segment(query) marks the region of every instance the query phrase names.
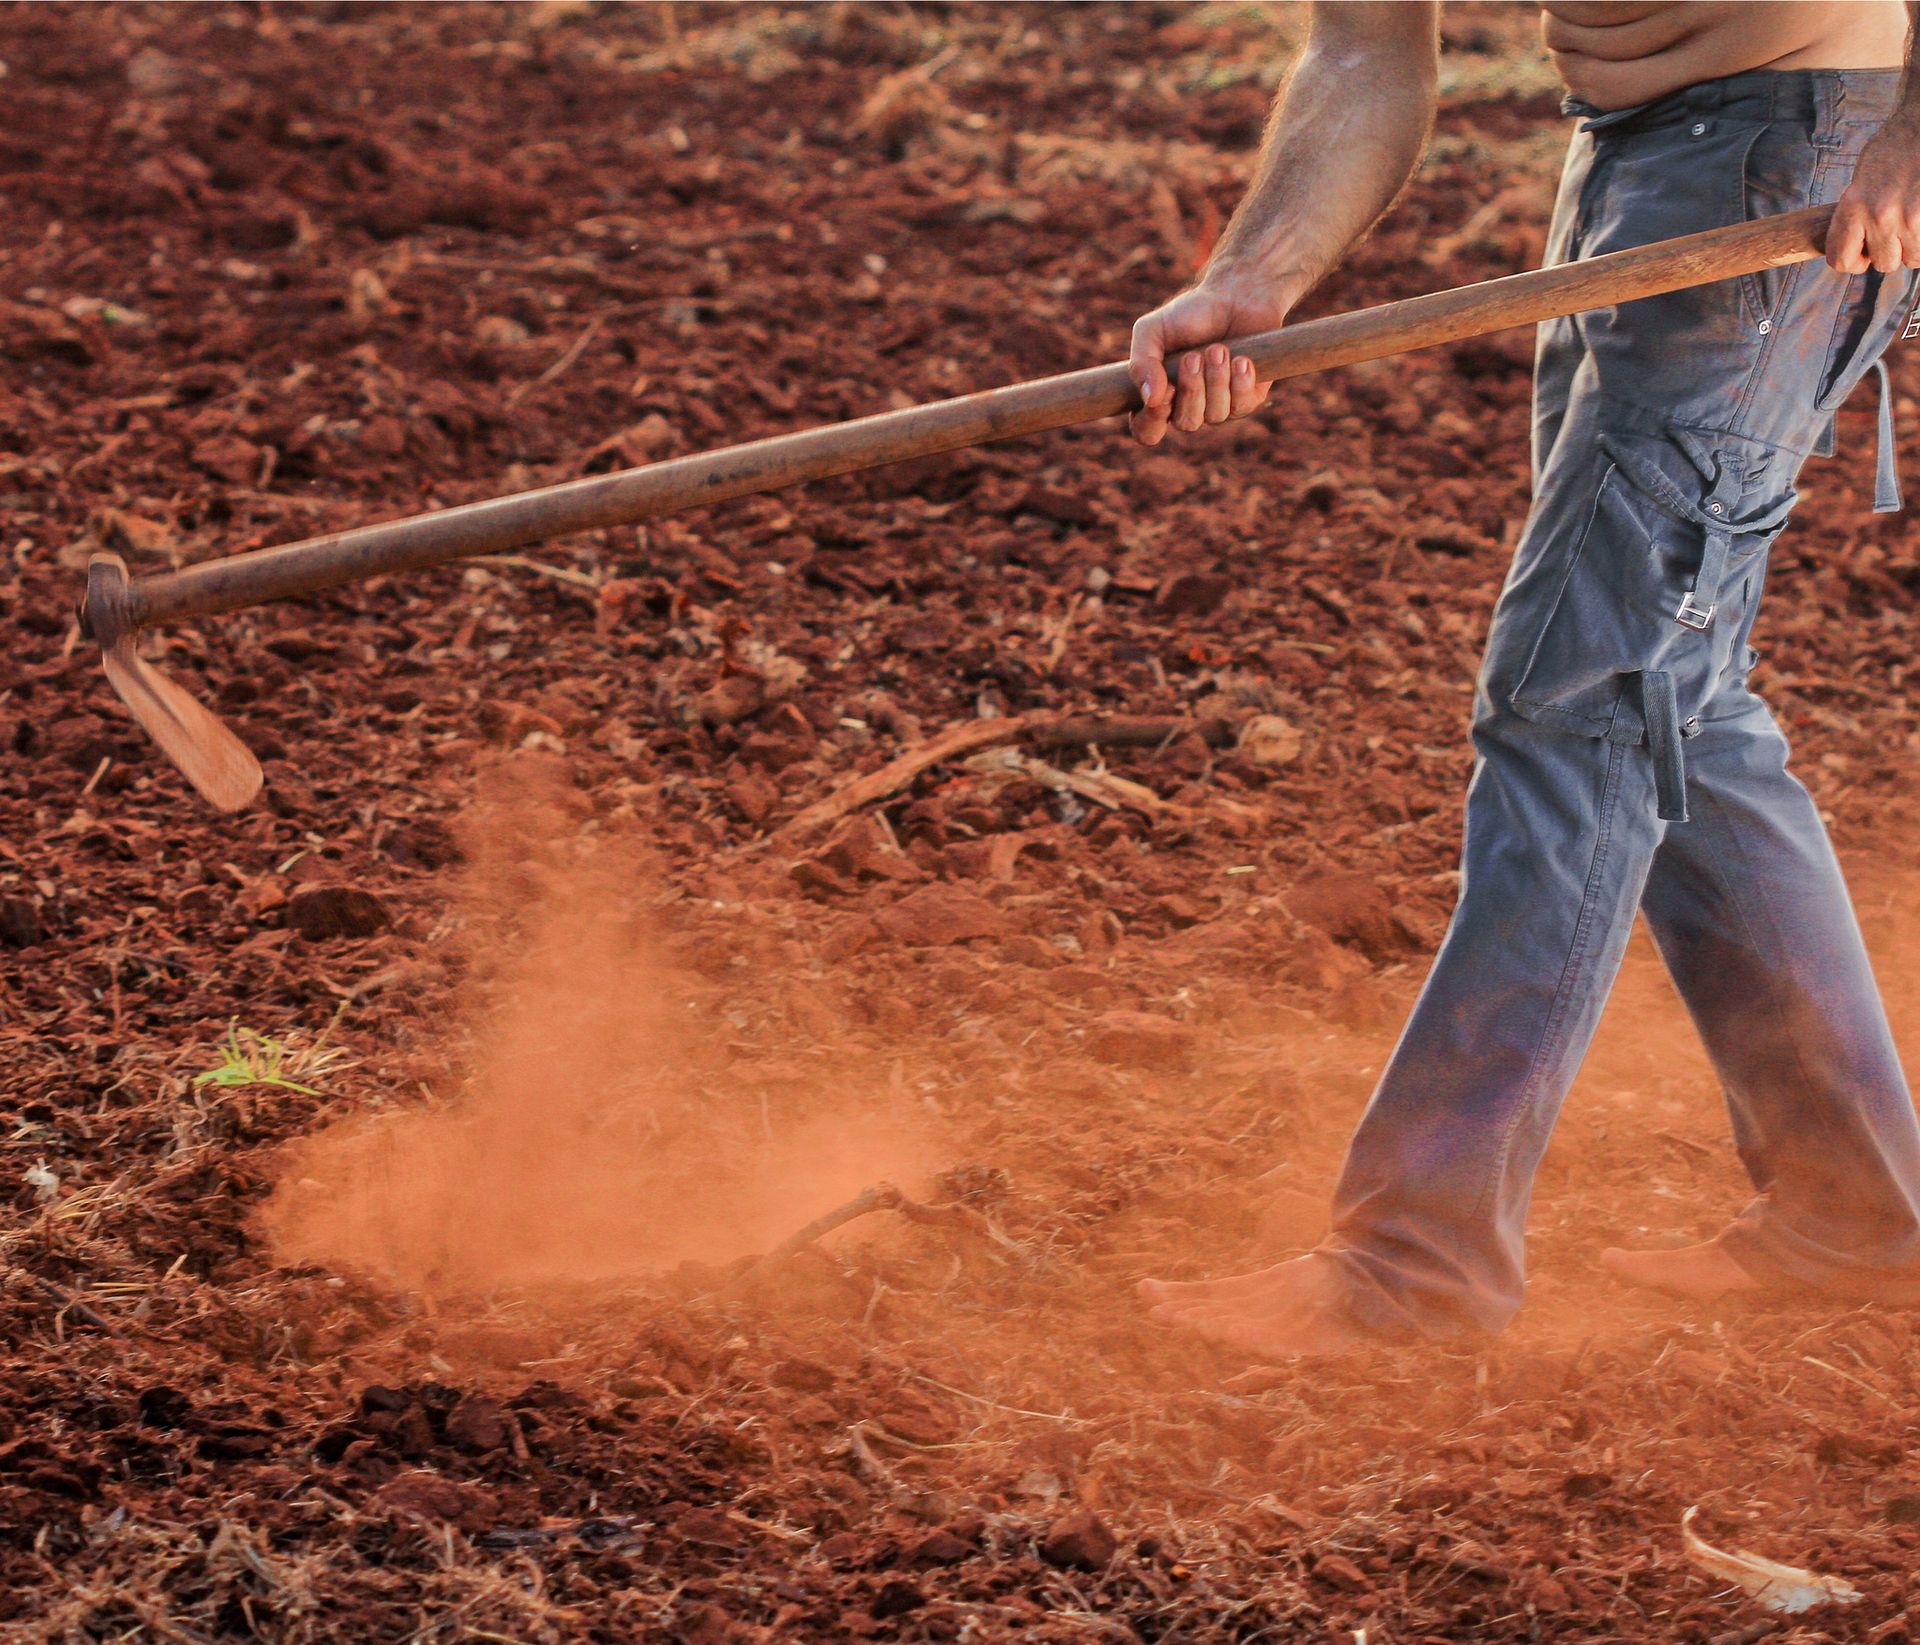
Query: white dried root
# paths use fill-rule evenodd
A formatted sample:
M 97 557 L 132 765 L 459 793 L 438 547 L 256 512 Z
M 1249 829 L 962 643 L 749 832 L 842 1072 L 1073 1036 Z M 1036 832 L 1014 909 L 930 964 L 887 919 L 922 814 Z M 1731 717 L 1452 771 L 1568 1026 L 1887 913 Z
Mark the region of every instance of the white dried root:
M 1706 1542 L 1691 1528 L 1699 1510 L 1697 1505 L 1686 1510 L 1680 1521 L 1685 1555 L 1699 1568 L 1744 1590 L 1766 1609 L 1791 1615 L 1819 1605 L 1853 1603 L 1864 1596 L 1848 1582 L 1764 1558 L 1744 1550 L 1722 1550 Z

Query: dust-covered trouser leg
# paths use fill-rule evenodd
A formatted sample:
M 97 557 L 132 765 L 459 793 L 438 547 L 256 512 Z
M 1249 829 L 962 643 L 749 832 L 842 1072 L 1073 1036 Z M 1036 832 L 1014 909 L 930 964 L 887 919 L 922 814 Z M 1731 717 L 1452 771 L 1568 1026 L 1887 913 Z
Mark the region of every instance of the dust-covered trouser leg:
M 1377 1330 L 1443 1334 L 1502 1326 L 1522 1300 L 1525 1219 L 1535 1170 L 1642 907 L 1726 1084 L 1737 1140 L 1760 1195 L 1728 1236 L 1727 1249 L 1757 1277 L 1862 1294 L 1920 1280 L 1920 1132 L 1844 887 L 1816 809 L 1785 767 L 1785 741 L 1746 678 L 1768 551 L 1791 511 L 1803 458 L 1830 445 L 1833 409 L 1874 365 L 1905 315 L 1912 276 L 1842 277 L 1815 262 L 1542 326 L 1536 377 L 1535 502 L 1495 615 L 1476 710 L 1461 897 L 1444 946 L 1352 1144 L 1325 1250 L 1348 1274 L 1352 1314 Z M 1563 261 L 1835 198 L 1897 93 L 1897 72 L 1752 73 L 1697 85 L 1643 107 L 1588 116 L 1572 140 L 1548 256 Z M 1897 507 L 1884 402 L 1877 507 Z

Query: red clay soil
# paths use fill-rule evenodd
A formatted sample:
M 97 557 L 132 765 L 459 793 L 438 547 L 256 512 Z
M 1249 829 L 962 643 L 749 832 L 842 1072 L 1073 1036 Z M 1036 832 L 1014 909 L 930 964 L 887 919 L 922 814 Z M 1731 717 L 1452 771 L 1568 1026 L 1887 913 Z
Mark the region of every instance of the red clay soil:
M 1745 1197 L 1712 1079 L 1649 952 L 1639 947 L 1540 1183 L 1530 1307 L 1500 1342 L 1259 1369 L 1145 1323 L 1132 1280 L 1233 1270 L 1311 1244 L 1338 1154 L 1451 905 L 1473 658 L 1525 504 L 1528 336 L 1516 333 L 1291 385 L 1255 423 L 1147 456 L 1098 426 L 155 634 L 147 644 L 263 755 L 265 800 L 234 818 L 205 810 L 119 711 L 71 621 L 85 554 L 105 544 L 142 570 L 1117 357 L 1133 317 L 1188 276 L 1232 204 L 1300 17 L 1240 6 L 616 8 L 15 7 L 1 12 L 0 499 L 12 593 L 0 684 L 0 1185 L 0 1637 L 14 1640 L 1902 1640 L 1920 1523 L 1914 1319 L 1896 1311 L 1785 1306 L 1700 1314 L 1625 1297 L 1593 1272 L 1603 1243 L 1710 1233 Z M 1868 514 L 1867 436 L 1852 412 L 1777 558 L 1762 678 L 1848 851 L 1903 1039 L 1919 1044 L 1911 527 Z M 1512 271 L 1538 255 L 1562 129 L 1521 8 L 1450 14 L 1445 115 L 1417 185 L 1313 306 L 1330 311 Z M 1150 747 L 1025 744 L 945 760 L 824 837 L 780 832 L 793 815 L 932 736 L 990 715 L 1157 715 L 1188 723 Z M 1684 1560 L 1678 1521 L 1696 1503 L 1711 1536 L 1853 1581 L 1859 1604 L 1780 1620 Z M 882 1210 L 781 1256 L 810 1221 L 882 1178 L 956 1213 L 928 1222 Z

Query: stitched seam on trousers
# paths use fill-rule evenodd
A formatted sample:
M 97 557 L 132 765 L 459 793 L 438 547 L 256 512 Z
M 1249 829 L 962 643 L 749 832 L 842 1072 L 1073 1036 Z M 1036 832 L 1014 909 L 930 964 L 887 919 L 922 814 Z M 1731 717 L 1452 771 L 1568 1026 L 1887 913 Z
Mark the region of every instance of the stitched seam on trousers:
M 1729 426 L 1730 432 L 1745 435 L 1754 399 L 1766 375 L 1766 369 L 1776 342 L 1784 328 L 1776 327 L 1772 333 L 1761 339 L 1761 347 L 1740 398 L 1737 411 Z M 1821 198 L 1821 185 L 1828 168 L 1829 150 L 1814 142 L 1815 158 L 1808 185 L 1808 205 Z M 1805 263 L 1797 262 L 1789 266 L 1776 311 L 1781 316 L 1790 312 L 1795 286 L 1805 267 Z
M 1742 931 L 1753 951 L 1760 952 L 1758 932 L 1739 890 L 1749 864 L 1737 830 L 1727 823 L 1725 809 L 1704 783 L 1699 794 L 1706 810 L 1713 812 L 1740 863 L 1742 880 L 1709 870 L 1714 883 L 1738 917 Z M 1796 1038 L 1793 1042 L 1793 1063 L 1798 1074 L 1803 1097 L 1817 1099 L 1820 1091 Z M 1790 1022 L 1786 1001 L 1774 987 L 1772 970 L 1767 972 L 1769 1005 L 1781 1022 Z
M 1611 728 L 1615 716 L 1599 717 L 1526 694 L 1540 665 L 1541 652 L 1568 597 L 1568 590 L 1586 554 L 1602 504 L 1619 471 L 1618 464 L 1610 460 L 1595 489 L 1593 501 L 1582 525 L 1580 534 L 1557 585 L 1551 602 L 1528 651 L 1518 679 L 1509 695 L 1516 708 L 1545 709 L 1556 715 L 1579 720 L 1599 728 L 1601 734 Z
M 1514 709 L 1524 717 L 1576 735 L 1589 735 L 1596 739 L 1605 738 L 1615 725 L 1617 716 L 1606 718 L 1589 715 L 1554 704 L 1515 694 L 1511 699 Z M 1591 732 L 1586 731 L 1587 726 L 1597 728 Z
M 1759 125 L 1741 148 L 1739 164 L 1734 173 L 1730 220 L 1736 224 L 1753 220 L 1748 193 L 1748 180 L 1754 148 L 1776 120 L 1770 108 L 1767 121 Z M 1760 288 L 1761 270 L 1738 277 L 1735 283 L 1740 309 L 1750 324 L 1757 327 L 1760 322 L 1770 320 L 1779 308 L 1770 311 L 1761 299 Z M 1763 354 L 1771 338 L 1770 334 L 1762 339 Z
M 1737 412 L 1730 426 L 1730 432 L 1747 435 L 1753 403 L 1766 374 L 1778 340 L 1785 328 L 1776 326 L 1769 334 L 1761 338 L 1759 352 L 1742 395 Z M 1795 294 L 1795 286 L 1803 271 L 1804 263 L 1794 263 L 1787 268 L 1775 313 L 1783 315 L 1789 313 Z M 1818 161 L 1814 176 L 1818 178 Z
M 1570 950 L 1550 1006 L 1547 1020 L 1512 1115 L 1505 1128 L 1497 1154 L 1471 1220 L 1479 1219 L 1506 1173 L 1516 1132 L 1537 1100 L 1542 1070 L 1557 1053 L 1568 1008 L 1593 924 L 1600 883 L 1609 855 L 1612 819 L 1618 796 L 1624 745 L 1609 743 L 1596 842 Z

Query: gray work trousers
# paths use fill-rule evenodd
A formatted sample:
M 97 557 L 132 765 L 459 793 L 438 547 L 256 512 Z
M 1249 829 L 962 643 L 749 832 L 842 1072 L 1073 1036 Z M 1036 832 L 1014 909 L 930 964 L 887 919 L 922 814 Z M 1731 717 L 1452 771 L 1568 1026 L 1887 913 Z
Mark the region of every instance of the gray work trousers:
M 1782 730 L 1748 683 L 1750 639 L 1771 543 L 1787 520 L 1802 459 L 1831 449 L 1833 412 L 1905 323 L 1912 275 L 1846 277 L 1810 262 L 1545 324 L 1538 333 L 1532 509 L 1495 613 L 1476 700 L 1461 893 L 1446 939 L 1350 1148 L 1325 1249 L 1349 1274 L 1354 1315 L 1378 1331 L 1435 1335 L 1499 1329 L 1522 1301 L 1525 1222 L 1536 1168 L 1622 960 L 1636 911 L 1642 912 L 1726 1089 L 1735 1144 L 1758 1194 L 1724 1237 L 1730 1253 L 1761 1280 L 1862 1296 L 1920 1284 L 1920 1132 L 1844 883 L 1815 805 L 1790 773 Z M 1567 261 L 1838 198 L 1865 143 L 1894 106 L 1896 72 L 1756 72 L 1703 83 L 1632 110 L 1580 113 L 1556 207 L 1547 260 Z M 1880 367 L 1882 448 L 1876 507 L 1898 508 L 1884 367 Z

